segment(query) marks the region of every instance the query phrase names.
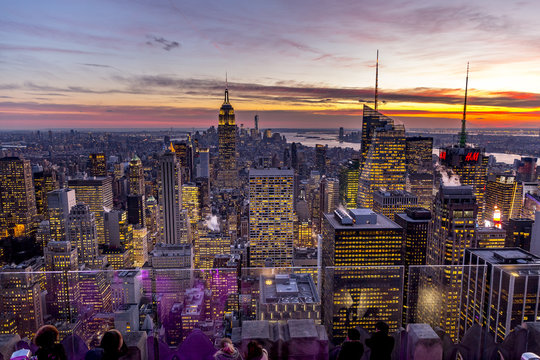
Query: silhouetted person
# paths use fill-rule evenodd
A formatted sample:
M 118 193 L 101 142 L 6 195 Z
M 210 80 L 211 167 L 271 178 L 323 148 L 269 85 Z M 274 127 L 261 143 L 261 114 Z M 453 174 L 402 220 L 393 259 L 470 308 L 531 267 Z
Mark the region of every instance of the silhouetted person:
M 337 357 L 337 360 L 360 360 L 364 352 L 364 347 L 360 340 L 360 333 L 357 329 L 353 328 L 348 330 L 348 334 L 346 339 L 343 343 Z
M 220 350 L 217 351 L 214 355 L 214 359 L 217 360 L 241 360 L 243 359 L 241 355 L 237 349 L 236 349 L 232 343 L 231 339 L 227 338 L 222 338 L 220 344 Z
M 268 354 L 266 350 L 255 340 L 251 340 L 248 344 L 247 349 L 248 349 L 246 357 L 246 360 L 268 360 Z
M 391 356 L 394 345 L 394 338 L 388 335 L 389 327 L 386 323 L 382 322 L 375 323 L 375 331 L 372 335 L 370 339 L 366 339 L 365 343 L 371 350 L 370 360 L 391 360 Z
M 34 343 L 39 347 L 35 354 L 38 360 L 67 360 L 65 350 L 62 344 L 57 344 L 59 333 L 55 326 L 49 325 L 45 325 L 40 328 L 36 333 L 34 340 Z
M 123 341 L 123 337 L 119 331 L 115 329 L 106 332 L 103 336 L 101 340 L 99 348 L 94 349 L 88 352 L 85 357 L 85 360 L 116 360 L 120 359 L 123 355 L 127 354 L 127 347 Z

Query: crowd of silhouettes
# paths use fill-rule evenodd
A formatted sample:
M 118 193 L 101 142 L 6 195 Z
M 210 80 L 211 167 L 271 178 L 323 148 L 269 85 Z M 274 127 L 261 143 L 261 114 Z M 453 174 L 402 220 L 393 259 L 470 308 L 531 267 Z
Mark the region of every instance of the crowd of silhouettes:
M 364 345 L 361 340 L 361 335 L 359 330 L 355 328 L 349 329 L 345 341 L 339 346 L 334 349 L 330 354 L 330 360 L 358 360 L 365 359 L 363 357 L 365 350 L 369 350 L 369 360 L 390 360 L 394 345 L 394 338 L 388 335 L 389 331 L 389 326 L 383 322 L 379 322 L 375 324 L 375 332 L 372 333 L 371 337 L 365 340 L 365 345 L 368 349 L 364 349 Z

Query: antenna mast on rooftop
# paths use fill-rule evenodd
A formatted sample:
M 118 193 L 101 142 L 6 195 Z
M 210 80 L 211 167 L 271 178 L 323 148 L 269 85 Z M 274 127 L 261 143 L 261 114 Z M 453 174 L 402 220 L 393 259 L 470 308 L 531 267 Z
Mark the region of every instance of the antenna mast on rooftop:
M 459 146 L 461 147 L 465 147 L 466 145 L 467 138 L 466 127 L 466 115 L 467 99 L 468 83 L 469 67 L 469 63 L 468 61 L 467 66 L 466 85 L 463 112 L 462 124 L 461 129 Z
M 378 59 L 379 55 L 379 51 L 377 48 L 376 65 L 376 75 L 375 90 L 374 109 L 376 111 L 378 111 L 378 65 L 379 67 Z

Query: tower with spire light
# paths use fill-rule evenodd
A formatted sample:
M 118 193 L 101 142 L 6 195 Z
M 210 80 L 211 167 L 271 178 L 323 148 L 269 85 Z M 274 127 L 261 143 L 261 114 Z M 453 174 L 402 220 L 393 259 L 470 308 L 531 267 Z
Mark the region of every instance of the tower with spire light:
M 218 134 L 218 167 L 217 186 L 224 188 L 233 188 L 236 186 L 237 176 L 236 139 L 237 127 L 235 123 L 235 115 L 234 110 L 229 101 L 228 83 L 226 83 L 224 98 L 224 101 L 219 111 Z
M 461 123 L 461 129 L 459 133 L 459 139 L 458 144 L 439 149 L 439 160 L 440 164 L 454 173 L 459 176 L 461 185 L 471 185 L 478 204 L 478 214 L 477 219 L 479 223 L 483 223 L 484 217 L 484 196 L 487 180 L 487 170 L 488 158 L 485 153 L 485 149 L 467 144 L 467 136 L 466 125 L 469 64 L 467 64 L 466 86 L 465 88 L 463 112 Z

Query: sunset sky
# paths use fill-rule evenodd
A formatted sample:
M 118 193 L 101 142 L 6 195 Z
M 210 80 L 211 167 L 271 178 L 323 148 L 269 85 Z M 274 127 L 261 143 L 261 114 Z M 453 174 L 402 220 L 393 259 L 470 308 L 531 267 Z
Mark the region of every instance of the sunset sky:
M 407 127 L 456 127 L 460 126 L 467 61 L 470 65 L 468 120 L 470 127 L 540 127 L 540 2 L 491 0 L 443 1 L 353 0 L 349 1 L 303 0 L 275 1 L 196 0 L 1 1 L 0 9 L 0 129 L 93 128 L 197 128 L 216 125 L 227 72 L 231 101 L 237 113 L 237 123 L 252 128 L 254 113 L 260 113 L 261 128 L 303 127 L 308 128 L 360 128 L 362 103 L 373 105 L 376 49 L 380 50 L 379 95 L 381 112 L 402 121 Z

